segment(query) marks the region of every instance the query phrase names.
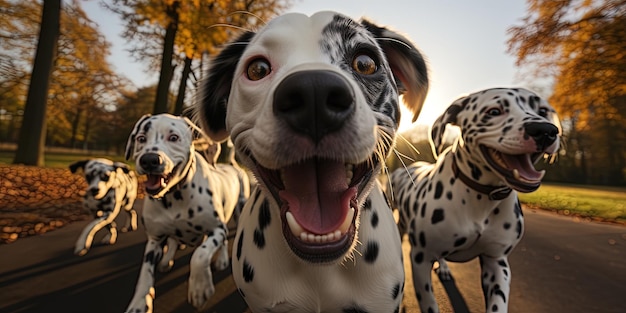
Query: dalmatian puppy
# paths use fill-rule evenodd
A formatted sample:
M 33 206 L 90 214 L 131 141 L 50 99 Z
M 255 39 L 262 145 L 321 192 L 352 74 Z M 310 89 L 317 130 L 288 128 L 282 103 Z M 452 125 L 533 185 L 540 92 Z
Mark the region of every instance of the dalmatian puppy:
M 464 262 L 479 257 L 482 271 L 482 285 L 485 297 L 486 312 L 506 312 L 512 273 L 507 258 L 522 237 L 524 229 L 523 218 L 517 192 L 530 193 L 539 187 L 545 172 L 536 170 L 533 164 L 544 156 L 553 160 L 559 148 L 561 130 L 556 112 L 547 102 L 529 90 L 518 88 L 495 88 L 477 92 L 456 100 L 435 122 L 431 129 L 431 143 L 437 159 L 436 164 L 420 162 L 395 170 L 391 176 L 394 205 L 401 211 L 400 233 L 408 233 L 411 249 L 411 257 L 414 285 L 422 312 L 439 312 L 433 293 L 430 271 L 435 261 L 439 261 L 438 275 L 443 279 L 451 278 L 449 269 L 444 259 L 457 262 Z M 443 150 L 444 132 L 447 124 L 457 125 L 461 130 L 461 135 L 452 146 Z
M 311 16 L 295 13 L 279 16 L 256 32 L 246 32 L 223 49 L 212 61 L 196 114 L 209 136 L 218 141 L 230 136 L 243 165 L 252 170 L 259 184 L 244 207 L 238 226 L 232 258 L 234 280 L 252 312 L 398 312 L 403 294 L 404 274 L 399 236 L 391 210 L 376 179 L 394 142 L 400 117 L 399 94 L 417 117 L 428 89 L 426 65 L 420 53 L 411 42 L 399 34 L 366 21 L 358 22 L 334 12 L 320 12 Z
M 191 257 L 188 296 L 188 301 L 195 307 L 200 310 L 214 293 L 214 286 L 212 281 L 211 262 L 215 256 L 213 264 L 216 270 L 224 270 L 229 264 L 226 224 L 236 210 L 239 210 L 249 195 L 249 185 L 246 174 L 237 168 L 227 164 L 210 165 L 202 155 L 194 149 L 194 132 L 201 134 L 201 130 L 187 118 L 167 114 L 149 115 L 143 116 L 135 125 L 128 139 L 126 150 L 126 158 L 135 158 L 137 173 L 148 177 L 144 185 L 148 197 L 144 204 L 142 218 L 148 238 L 135 292 L 126 312 L 152 312 L 152 305 L 154 297 L 154 279 L 155 267 L 162 271 L 167 271 L 172 267 L 174 254 L 180 244 L 190 247 L 196 247 Z
M 117 230 L 115 220 L 122 210 L 128 214 L 125 226 L 121 229 L 123 232 L 137 229 L 137 212 L 132 208 L 137 197 L 137 178 L 135 174 L 125 163 L 117 162 L 102 158 L 95 159 L 83 160 L 72 163 L 69 168 L 72 173 L 76 173 L 79 169 L 83 171 L 87 186 L 83 201 L 84 208 L 92 214 L 95 219 L 83 229 L 76 242 L 74 251 L 76 255 L 82 256 L 86 254 L 92 245 L 95 234 L 104 227 L 107 231 L 101 242 L 105 244 L 114 244 L 117 239 Z

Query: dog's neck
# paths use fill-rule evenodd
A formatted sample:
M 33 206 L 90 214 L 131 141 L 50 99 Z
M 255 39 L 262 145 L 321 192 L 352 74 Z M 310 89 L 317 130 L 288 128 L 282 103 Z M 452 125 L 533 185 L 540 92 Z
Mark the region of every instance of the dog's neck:
M 481 184 L 471 177 L 465 174 L 459 167 L 457 158 L 457 154 L 466 158 L 469 156 L 465 155 L 462 155 L 463 145 L 457 142 L 450 152 L 451 158 L 451 167 L 455 177 L 459 179 L 468 187 L 480 193 L 488 195 L 489 200 L 496 201 L 502 200 L 508 197 L 512 191 L 512 189 L 505 185 L 493 185 Z

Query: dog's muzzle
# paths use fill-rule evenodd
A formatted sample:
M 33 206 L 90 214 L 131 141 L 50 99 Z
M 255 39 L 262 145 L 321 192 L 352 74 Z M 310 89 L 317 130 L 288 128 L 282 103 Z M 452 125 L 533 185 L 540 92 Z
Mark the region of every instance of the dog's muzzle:
M 520 192 L 528 193 L 538 189 L 545 174 L 545 170 L 537 171 L 533 165 L 546 154 L 551 154 L 555 151 L 548 151 L 558 138 L 559 131 L 557 127 L 551 123 L 533 122 L 529 122 L 524 125 L 526 139 L 532 138 L 535 143 L 536 147 L 534 152 L 518 154 L 515 155 L 502 153 L 496 149 L 487 147 L 481 144 L 480 148 L 483 156 L 489 165 L 504 179 L 510 187 Z
M 359 207 L 357 200 L 364 185 L 370 180 L 373 168 L 378 163 L 370 160 L 359 164 L 354 164 L 341 160 L 314 155 L 279 169 L 270 170 L 264 167 L 252 157 L 258 176 L 266 185 L 280 206 L 284 237 L 292 251 L 303 260 L 316 263 L 332 262 L 346 254 L 353 245 L 356 237 L 356 222 Z M 273 112 L 277 119 L 281 121 L 295 134 L 310 139 L 313 144 L 317 145 L 326 137 L 340 131 L 356 111 L 355 93 L 349 82 L 339 74 L 323 70 L 306 70 L 293 73 L 282 80 L 274 92 Z
M 155 195 L 165 188 L 170 179 L 169 175 L 163 173 L 165 165 L 163 158 L 159 154 L 153 153 L 146 153 L 139 158 L 139 165 L 141 170 L 146 173 L 147 177 L 147 181 L 144 183 L 146 192 L 151 195 Z

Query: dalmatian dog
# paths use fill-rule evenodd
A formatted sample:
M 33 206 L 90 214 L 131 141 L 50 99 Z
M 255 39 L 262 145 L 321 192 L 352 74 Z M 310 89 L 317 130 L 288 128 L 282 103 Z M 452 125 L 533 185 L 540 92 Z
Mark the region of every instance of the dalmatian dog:
M 135 125 L 128 139 L 126 150 L 126 158 L 135 158 L 137 173 L 148 177 L 144 185 L 148 197 L 144 204 L 142 218 L 148 238 L 135 292 L 126 312 L 152 312 L 152 304 L 155 296 L 154 285 L 154 275 L 157 264 L 160 271 L 168 271 L 173 265 L 173 258 L 179 244 L 195 248 L 190 263 L 188 300 L 192 305 L 200 310 L 214 293 L 214 286 L 212 281 L 211 262 L 215 258 L 213 264 L 216 270 L 224 270 L 229 264 L 226 224 L 237 210 L 242 207 L 250 192 L 246 174 L 239 169 L 228 164 L 210 165 L 202 155 L 194 149 L 193 138 L 202 131 L 187 118 L 167 114 L 147 115 L 143 116 Z
M 444 259 L 456 262 L 464 262 L 479 257 L 482 273 L 482 284 L 487 312 L 506 312 L 512 273 L 507 258 L 522 237 L 524 230 L 523 215 L 516 192 L 532 192 L 539 187 L 545 172 L 536 170 L 534 164 L 544 156 L 552 161 L 559 149 L 561 128 L 556 112 L 547 102 L 532 92 L 522 88 L 495 88 L 477 92 L 455 100 L 435 122 L 431 129 L 431 143 L 437 159 L 436 164 L 420 162 L 395 170 L 391 176 L 394 204 L 401 212 L 400 233 L 408 233 L 411 249 L 411 258 L 413 277 L 416 293 L 422 312 L 439 312 L 434 296 L 430 273 L 435 261 L 439 262 L 438 274 L 443 279 L 451 279 L 449 268 Z M 444 150 L 444 132 L 447 124 L 457 125 L 461 130 L 461 136 L 455 140 L 454 144 Z
M 85 227 L 77 239 L 74 251 L 76 255 L 83 256 L 88 252 L 92 245 L 95 234 L 104 227 L 107 231 L 101 242 L 105 244 L 114 244 L 117 239 L 117 229 L 115 220 L 122 210 L 129 214 L 125 226 L 121 229 L 123 232 L 137 229 L 137 214 L 133 207 L 137 194 L 138 184 L 136 174 L 124 163 L 102 158 L 95 158 L 72 163 L 69 168 L 72 173 L 76 173 L 79 169 L 83 171 L 87 186 L 83 201 L 83 207 L 93 215 L 94 220 Z
M 376 179 L 394 142 L 400 117 L 399 94 L 417 117 L 428 89 L 426 65 L 420 53 L 407 38 L 366 21 L 358 22 L 334 12 L 321 12 L 310 16 L 294 13 L 279 16 L 256 32 L 246 32 L 223 49 L 212 61 L 195 116 L 210 137 L 218 141 L 230 136 L 243 165 L 252 170 L 260 186 L 252 192 L 239 221 L 232 257 L 234 281 L 252 312 L 398 312 L 403 294 L 404 280 L 401 245 L 392 212 Z

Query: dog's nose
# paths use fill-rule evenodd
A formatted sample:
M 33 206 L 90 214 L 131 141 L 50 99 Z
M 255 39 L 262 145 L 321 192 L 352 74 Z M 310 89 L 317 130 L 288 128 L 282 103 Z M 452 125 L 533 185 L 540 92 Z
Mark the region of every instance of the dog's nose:
M 91 188 L 90 191 L 93 196 L 97 195 L 99 191 L 99 189 L 97 188 Z
M 524 128 L 527 135 L 533 138 L 536 143 L 538 151 L 543 151 L 547 147 L 554 143 L 557 138 L 559 132 L 558 128 L 554 125 L 550 123 L 531 122 L 525 124 Z
M 157 154 L 153 153 L 149 153 L 141 156 L 139 160 L 140 165 L 144 170 L 149 172 L 157 169 L 163 164 L 163 160 L 161 156 Z
M 338 74 L 330 71 L 314 70 L 295 72 L 285 78 L 279 85 L 274 93 L 273 111 L 276 116 L 283 119 L 294 130 L 310 137 L 317 143 L 326 135 L 339 129 L 343 123 L 355 110 L 355 103 L 353 90 L 347 80 Z

